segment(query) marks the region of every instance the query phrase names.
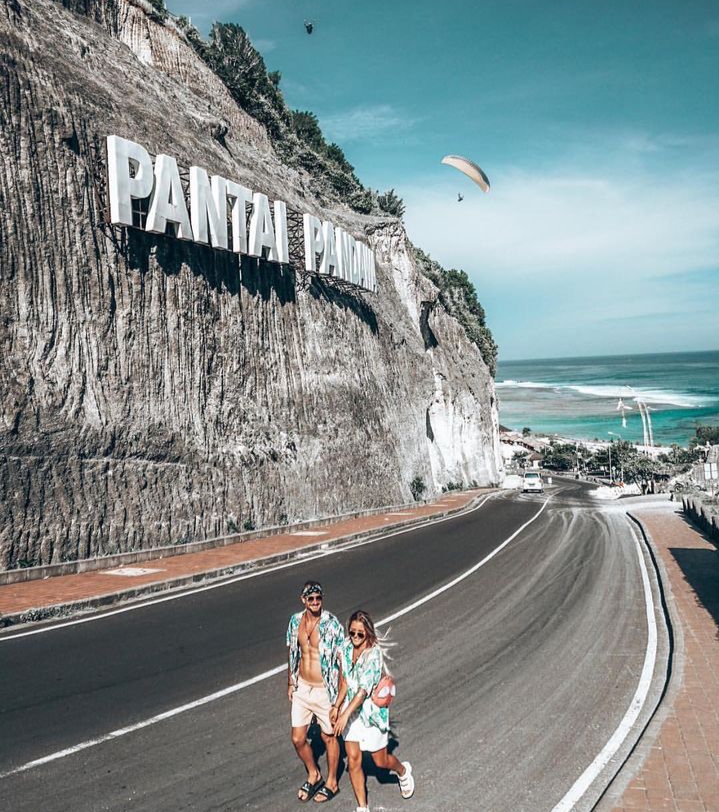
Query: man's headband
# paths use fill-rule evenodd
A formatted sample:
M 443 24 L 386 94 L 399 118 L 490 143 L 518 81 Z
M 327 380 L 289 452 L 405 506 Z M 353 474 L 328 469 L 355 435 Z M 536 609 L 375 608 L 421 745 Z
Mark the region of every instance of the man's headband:
M 301 594 L 301 598 L 305 598 L 311 595 L 316 594 L 323 596 L 323 591 L 321 585 L 317 583 L 313 584 L 310 584 L 304 587 Z

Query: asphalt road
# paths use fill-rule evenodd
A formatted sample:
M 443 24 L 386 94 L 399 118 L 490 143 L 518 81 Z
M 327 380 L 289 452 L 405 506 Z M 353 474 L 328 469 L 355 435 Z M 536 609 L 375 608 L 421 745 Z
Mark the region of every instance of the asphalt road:
M 622 512 L 595 506 L 580 483 L 566 482 L 555 487 L 545 511 L 486 565 L 442 594 L 392 623 L 393 667 L 400 688 L 392 716 L 398 756 L 413 761 L 418 782 L 413 810 L 519 811 L 551 810 L 609 739 L 632 701 L 644 660 L 647 634 L 646 610 L 633 531 Z M 318 578 L 326 586 L 326 607 L 343 619 L 361 605 L 379 619 L 413 602 L 475 565 L 539 511 L 545 497 L 503 493 L 474 512 L 448 521 L 221 587 L 88 623 L 16 639 L 0 638 L 0 774 L 47 755 L 144 720 L 267 671 L 285 661 L 284 633 L 289 615 L 300 607 L 296 595 L 306 577 Z M 0 807 L 14 812 L 108 810 L 297 810 L 294 794 L 304 774 L 291 746 L 284 674 L 151 726 L 0 779 Z M 393 778 L 371 774 L 368 785 L 372 809 L 406 809 Z M 347 775 L 333 808 L 355 808 Z M 649 712 L 661 684 L 661 659 Z M 596 786 L 583 802 L 588 810 L 597 794 Z

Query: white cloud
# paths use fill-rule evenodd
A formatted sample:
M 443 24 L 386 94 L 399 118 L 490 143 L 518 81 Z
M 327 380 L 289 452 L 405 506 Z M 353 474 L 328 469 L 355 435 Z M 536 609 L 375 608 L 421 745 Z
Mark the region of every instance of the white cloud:
M 374 141 L 388 136 L 398 132 L 404 133 L 416 124 L 416 120 L 409 117 L 387 104 L 369 106 L 361 106 L 329 116 L 322 116 L 321 121 L 322 128 L 328 139 L 341 143 L 364 140 L 369 141 Z
M 495 178 L 490 194 L 484 195 L 460 176 L 434 185 L 422 184 L 400 190 L 407 206 L 406 220 L 408 229 L 439 262 L 495 276 L 511 272 L 522 277 L 538 273 L 558 279 L 567 274 L 658 275 L 707 267 L 719 259 L 719 177 L 678 176 L 608 177 L 601 175 L 512 170 Z M 465 200 L 457 204 L 456 191 L 462 190 Z
M 719 279 L 719 151 L 710 138 L 700 145 L 690 138 L 622 133 L 613 139 L 601 138 L 593 144 L 567 145 L 555 167 L 525 168 L 486 167 L 493 185 L 487 196 L 459 173 L 417 179 L 398 190 L 407 205 L 405 219 L 410 237 L 444 266 L 463 268 L 475 282 L 490 325 L 504 352 L 514 357 L 588 354 L 606 351 L 699 348 L 719 343 L 719 322 L 706 316 L 707 303 L 716 301 Z M 695 159 L 693 170 L 670 159 L 677 152 Z M 457 191 L 463 192 L 464 200 L 457 203 Z

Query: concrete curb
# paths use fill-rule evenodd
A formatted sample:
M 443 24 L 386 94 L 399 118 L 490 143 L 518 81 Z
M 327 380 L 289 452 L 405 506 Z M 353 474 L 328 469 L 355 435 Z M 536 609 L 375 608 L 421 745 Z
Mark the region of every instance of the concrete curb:
M 337 548 L 360 540 L 379 539 L 393 531 L 431 524 L 440 519 L 470 511 L 478 506 L 480 500 L 489 498 L 500 492 L 496 490 L 479 494 L 463 506 L 446 510 L 436 514 L 388 524 L 384 527 L 361 531 L 276 554 L 179 577 L 150 583 L 135 587 L 71 602 L 29 609 L 17 613 L 7 614 L 0 618 L 0 630 L 25 624 L 64 619 L 80 614 L 111 607 L 119 603 L 134 602 L 150 595 L 177 590 L 182 590 L 201 583 L 219 581 L 244 573 L 261 570 L 276 564 L 288 562 L 328 548 Z
M 291 524 L 275 526 L 192 542 L 118 553 L 108 555 L 44 565 L 0 571 L 0 586 L 65 575 L 108 569 L 127 564 L 131 564 L 154 560 L 170 555 L 181 555 L 204 551 L 247 541 L 327 526 L 333 523 L 395 511 L 406 510 L 430 503 L 426 501 L 398 505 L 385 506 L 328 517 L 317 518 Z
M 673 705 L 682 683 L 684 664 L 684 647 L 682 626 L 676 608 L 671 584 L 662 560 L 645 526 L 637 516 L 628 511 L 625 515 L 638 526 L 655 569 L 660 592 L 662 610 L 666 621 L 669 640 L 667 671 L 663 688 L 657 704 L 630 752 L 617 770 L 593 808 L 593 812 L 609 812 L 616 807 L 630 783 L 640 771 L 660 733 L 665 720 Z

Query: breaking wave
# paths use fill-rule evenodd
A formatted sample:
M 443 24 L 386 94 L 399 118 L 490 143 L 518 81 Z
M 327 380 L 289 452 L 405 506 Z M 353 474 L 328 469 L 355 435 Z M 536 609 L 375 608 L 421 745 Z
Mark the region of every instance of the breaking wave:
M 496 382 L 496 388 L 535 389 L 544 389 L 558 392 L 570 391 L 593 398 L 622 400 L 628 408 L 632 406 L 635 398 L 640 397 L 646 404 L 657 404 L 668 405 L 683 408 L 697 408 L 711 405 L 716 402 L 716 398 L 706 395 L 696 395 L 668 390 L 634 388 L 631 392 L 627 386 L 615 385 L 594 385 L 566 384 L 547 382 L 521 381 L 508 379 Z

